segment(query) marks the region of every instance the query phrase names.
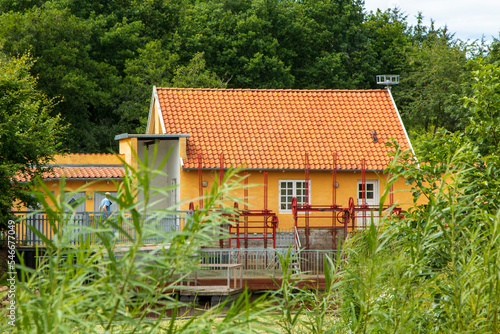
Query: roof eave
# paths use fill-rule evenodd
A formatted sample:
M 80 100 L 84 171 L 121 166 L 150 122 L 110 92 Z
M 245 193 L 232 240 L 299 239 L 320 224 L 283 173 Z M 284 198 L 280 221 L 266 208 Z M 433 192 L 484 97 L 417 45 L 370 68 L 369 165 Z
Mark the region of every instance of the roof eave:
M 148 116 L 147 124 L 145 133 L 147 134 L 148 132 L 149 127 L 150 129 L 150 124 L 152 116 L 154 103 L 155 102 L 155 98 L 156 86 L 153 86 L 153 90 L 151 99 L 149 111 Z
M 67 181 L 105 181 L 118 180 L 122 180 L 123 178 L 124 177 L 119 177 L 99 178 L 74 178 L 64 177 L 61 177 L 57 178 L 43 178 L 44 181 L 57 181 L 63 179 L 64 179 Z
M 304 169 L 289 169 L 277 168 L 273 169 L 267 168 L 242 168 L 242 171 L 268 171 L 291 172 L 304 172 Z M 361 172 L 361 169 L 337 169 L 337 172 Z M 314 171 L 331 172 L 333 169 L 309 169 L 309 171 Z M 367 169 L 364 171 L 371 172 L 384 172 L 385 169 Z M 195 171 L 199 169 L 196 167 L 184 167 L 181 169 L 189 171 Z M 203 167 L 202 170 L 207 171 L 217 171 L 221 168 L 209 168 Z M 228 168 L 223 168 L 224 172 L 228 170 Z
M 404 125 L 398 109 L 393 97 L 390 89 L 387 89 L 389 95 L 392 103 L 396 112 L 396 114 L 400 123 L 401 127 L 402 128 L 407 141 L 410 148 L 414 156 L 415 156 L 415 152 L 413 148 L 410 140 L 408 134 Z
M 177 139 L 183 137 L 188 137 L 191 135 L 187 134 L 132 134 L 124 133 L 122 134 L 116 135 L 114 139 L 117 140 L 125 139 L 130 138 L 136 138 L 140 140 L 142 139 L 145 140 L 166 140 Z

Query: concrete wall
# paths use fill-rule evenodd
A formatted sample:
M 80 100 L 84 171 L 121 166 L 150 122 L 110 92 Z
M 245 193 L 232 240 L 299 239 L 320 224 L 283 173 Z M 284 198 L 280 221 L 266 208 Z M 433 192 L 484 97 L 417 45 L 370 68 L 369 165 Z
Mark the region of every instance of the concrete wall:
M 147 151 L 148 164 L 156 170 L 162 171 L 151 180 L 151 187 L 162 188 L 171 187 L 173 183 L 180 184 L 180 175 L 179 142 L 176 138 L 175 140 L 166 140 L 156 141 L 156 144 L 152 144 L 146 145 L 149 141 L 140 140 L 137 144 L 137 148 L 138 156 L 141 160 L 145 160 L 146 152 Z M 163 209 L 176 205 L 180 200 L 180 193 L 179 189 L 172 189 L 167 197 L 161 194 L 158 194 L 151 197 L 150 203 L 156 203 L 151 208 L 159 209 Z M 168 152 L 171 152 L 166 162 L 160 170 L 160 167 Z M 139 201 L 143 201 L 145 196 L 141 195 L 139 197 Z M 155 145 L 157 146 L 157 157 L 154 156 L 155 149 Z M 153 194 L 154 190 L 150 193 Z

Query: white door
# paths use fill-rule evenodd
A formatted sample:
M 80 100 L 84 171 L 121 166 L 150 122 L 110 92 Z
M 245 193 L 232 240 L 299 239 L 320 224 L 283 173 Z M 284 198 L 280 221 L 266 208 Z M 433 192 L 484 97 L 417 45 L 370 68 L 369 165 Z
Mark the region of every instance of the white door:
M 379 179 L 367 179 L 365 184 L 366 186 L 364 199 L 363 196 L 363 187 L 362 180 L 357 180 L 357 202 L 358 206 L 363 204 L 367 204 L 370 210 L 366 211 L 357 211 L 357 220 L 356 225 L 363 228 L 369 226 L 371 221 L 372 213 L 373 213 L 374 222 L 378 224 L 379 212 L 378 214 L 379 200 Z

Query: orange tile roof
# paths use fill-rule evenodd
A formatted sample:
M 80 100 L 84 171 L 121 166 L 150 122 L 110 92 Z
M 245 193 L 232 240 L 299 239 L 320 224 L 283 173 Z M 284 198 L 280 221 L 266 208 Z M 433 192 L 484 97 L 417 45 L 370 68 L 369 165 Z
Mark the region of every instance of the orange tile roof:
M 96 179 L 121 179 L 124 175 L 124 169 L 120 167 L 56 167 L 52 168 L 51 172 L 44 173 L 43 178 L 46 179 L 59 179 L 65 177 L 68 179 L 89 179 L 87 180 Z M 24 182 L 28 181 L 29 177 L 19 174 L 14 177 L 19 182 Z
M 367 170 L 383 170 L 391 159 L 386 153 L 390 150 L 383 144 L 393 138 L 406 148 L 411 147 L 391 96 L 387 90 L 265 90 L 243 89 L 198 89 L 156 88 L 166 134 L 186 133 L 190 135 L 187 139 L 187 157 L 183 168 L 198 168 L 197 155 L 203 154 L 203 168 L 219 168 L 220 154 L 224 154 L 226 164 L 242 165 L 252 169 L 303 169 L 305 152 L 309 153 L 310 169 L 332 169 L 332 156 L 336 151 L 338 169 L 349 170 L 361 168 L 361 160 L 365 158 Z M 373 142 L 372 131 L 377 133 L 378 142 Z

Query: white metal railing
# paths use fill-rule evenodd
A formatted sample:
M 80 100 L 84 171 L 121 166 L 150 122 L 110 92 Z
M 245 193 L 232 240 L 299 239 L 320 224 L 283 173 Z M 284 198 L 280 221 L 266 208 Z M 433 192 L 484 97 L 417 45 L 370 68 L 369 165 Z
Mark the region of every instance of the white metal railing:
M 100 212 L 77 212 L 73 213 L 62 213 L 64 226 L 55 225 L 57 229 L 64 228 L 64 232 L 76 236 L 70 241 L 75 244 L 89 240 L 92 243 L 100 242 L 95 232 L 90 232 L 88 228 L 105 228 L 110 230 L 110 235 L 118 244 L 123 243 L 128 243 L 135 240 L 135 229 L 133 225 L 133 218 L 131 214 L 119 215 L 115 213 L 108 214 Z M 16 234 L 16 243 L 20 246 L 35 246 L 44 244 L 43 239 L 32 230 L 34 229 L 51 241 L 54 237 L 55 233 L 45 212 L 34 213 L 32 212 L 13 212 L 17 219 L 15 230 Z M 182 230 L 188 222 L 191 211 L 178 211 L 168 215 L 146 214 L 144 217 L 144 223 L 150 227 L 159 231 L 166 232 Z M 162 241 L 163 237 L 152 237 L 145 240 L 145 243 L 158 243 Z
M 276 231 L 276 247 L 279 248 L 287 248 L 292 245 L 293 246 L 295 242 L 294 241 L 294 234 L 293 236 L 294 231 L 293 228 L 286 229 L 278 228 Z
M 288 249 L 202 249 L 200 252 L 202 264 L 243 264 L 243 273 L 244 277 L 267 276 L 271 275 L 278 276 L 282 274 L 283 270 L 279 254 L 282 257 L 286 256 Z M 296 274 L 322 275 L 324 272 L 325 257 L 328 257 L 335 262 L 336 251 L 314 250 L 305 250 L 297 251 L 291 248 L 291 258 L 288 265 Z
M 297 251 L 301 250 L 302 247 L 301 246 L 300 238 L 298 234 L 298 230 L 297 230 L 296 226 L 293 227 L 294 233 L 294 242 L 295 248 Z

